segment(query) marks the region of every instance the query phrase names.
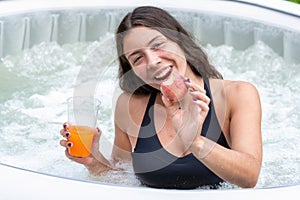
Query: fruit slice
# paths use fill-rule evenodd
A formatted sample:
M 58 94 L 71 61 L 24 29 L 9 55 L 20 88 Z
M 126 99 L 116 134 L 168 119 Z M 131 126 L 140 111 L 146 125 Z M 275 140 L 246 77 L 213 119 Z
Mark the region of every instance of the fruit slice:
M 184 77 L 177 73 L 173 71 L 170 76 L 168 80 L 167 80 L 161 84 L 160 89 L 163 95 L 167 97 L 170 101 L 175 102 L 181 101 L 185 95 L 187 91 L 187 88 L 184 81 Z

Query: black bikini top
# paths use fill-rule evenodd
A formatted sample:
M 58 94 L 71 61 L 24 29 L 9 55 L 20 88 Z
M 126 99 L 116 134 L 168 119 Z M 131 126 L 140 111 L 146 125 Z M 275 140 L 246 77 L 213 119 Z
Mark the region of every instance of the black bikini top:
M 189 154 L 183 157 L 177 157 L 171 154 L 163 148 L 157 135 L 154 123 L 154 106 L 157 93 L 153 93 L 150 97 L 140 129 L 136 146 L 132 154 L 133 166 L 136 176 L 140 179 L 141 183 L 150 187 L 161 188 L 184 189 L 189 189 L 196 188 L 200 186 L 208 185 L 214 188 L 224 181 L 210 170 L 197 159 L 193 154 Z M 219 124 L 215 113 L 208 80 L 204 82 L 205 91 L 207 91 L 207 95 L 211 100 L 209 107 L 210 109 L 203 125 L 202 131 L 202 135 L 210 139 L 227 148 L 230 148 L 227 142 Z

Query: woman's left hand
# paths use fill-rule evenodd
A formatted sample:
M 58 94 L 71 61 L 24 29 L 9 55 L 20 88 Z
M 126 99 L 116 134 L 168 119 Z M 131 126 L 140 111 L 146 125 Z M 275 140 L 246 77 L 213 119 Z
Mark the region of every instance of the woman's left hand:
M 188 91 L 186 95 L 182 101 L 174 103 L 168 100 L 166 97 L 162 96 L 162 100 L 167 108 L 168 113 L 172 118 L 174 128 L 181 140 L 186 149 L 189 149 L 194 142 L 201 140 L 201 132 L 203 124 L 209 110 L 209 106 L 210 100 L 206 95 L 206 91 L 200 85 L 190 81 L 189 79 L 186 79 L 185 83 L 188 89 Z

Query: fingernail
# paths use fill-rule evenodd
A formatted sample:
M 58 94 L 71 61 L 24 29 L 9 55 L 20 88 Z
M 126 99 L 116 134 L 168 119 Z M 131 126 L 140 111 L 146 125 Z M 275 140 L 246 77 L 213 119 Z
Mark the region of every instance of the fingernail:
M 68 139 L 70 137 L 70 133 L 68 132 L 65 134 Z
M 96 128 L 98 133 L 101 133 L 101 131 L 98 127 Z
M 190 78 L 186 78 L 185 81 L 190 83 Z
M 189 91 L 190 92 L 194 92 L 194 90 L 190 88 Z
M 193 97 L 192 99 L 193 101 L 197 101 L 197 98 Z
M 68 127 L 68 125 L 66 123 L 64 125 L 63 123 L 63 127 L 66 131 Z
M 73 145 L 70 141 L 67 145 L 70 149 Z
M 161 96 L 163 96 L 163 93 L 160 93 Z

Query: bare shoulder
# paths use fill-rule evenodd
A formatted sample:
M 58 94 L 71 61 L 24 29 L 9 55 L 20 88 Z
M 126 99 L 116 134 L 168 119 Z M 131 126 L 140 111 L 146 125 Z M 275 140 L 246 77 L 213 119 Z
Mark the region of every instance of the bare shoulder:
M 252 84 L 248 82 L 244 81 L 237 81 L 218 79 L 210 79 L 210 84 L 212 87 L 213 92 L 222 91 L 223 91 L 227 94 L 246 95 L 244 94 L 251 93 L 257 94 L 258 92 L 255 86 Z
M 243 81 L 239 81 L 223 80 L 224 84 L 224 87 L 227 94 L 232 97 L 233 96 L 238 98 L 253 97 L 257 98 L 258 96 L 258 91 L 256 87 L 251 83 Z
M 260 113 L 260 106 L 261 108 L 259 93 L 256 87 L 251 83 L 243 81 L 234 81 L 224 80 L 224 87 L 226 95 L 226 99 L 229 105 L 232 110 L 238 110 L 242 111 L 242 108 L 251 108 L 256 111 L 258 112 L 259 111 Z
M 126 93 L 122 92 L 124 93 L 121 93 L 117 100 L 116 105 L 117 108 L 121 108 L 123 107 L 124 103 L 128 102 L 131 96 L 130 94 Z M 119 109 L 116 109 L 116 110 L 117 111 Z
M 147 95 L 137 95 L 126 93 L 122 93 L 118 98 L 117 102 L 116 107 L 117 108 L 121 110 L 123 110 L 123 108 L 130 106 L 135 105 L 134 107 L 145 104 L 145 101 L 150 97 Z
M 210 83 L 212 92 L 214 97 L 221 102 L 224 101 L 226 102 L 227 106 L 230 106 L 230 108 L 237 108 L 240 106 L 247 104 L 252 104 L 250 105 L 257 104 L 258 107 L 260 103 L 260 101 L 259 94 L 257 88 L 252 84 L 248 82 L 244 81 L 234 81 L 230 80 L 214 79 L 210 79 Z

